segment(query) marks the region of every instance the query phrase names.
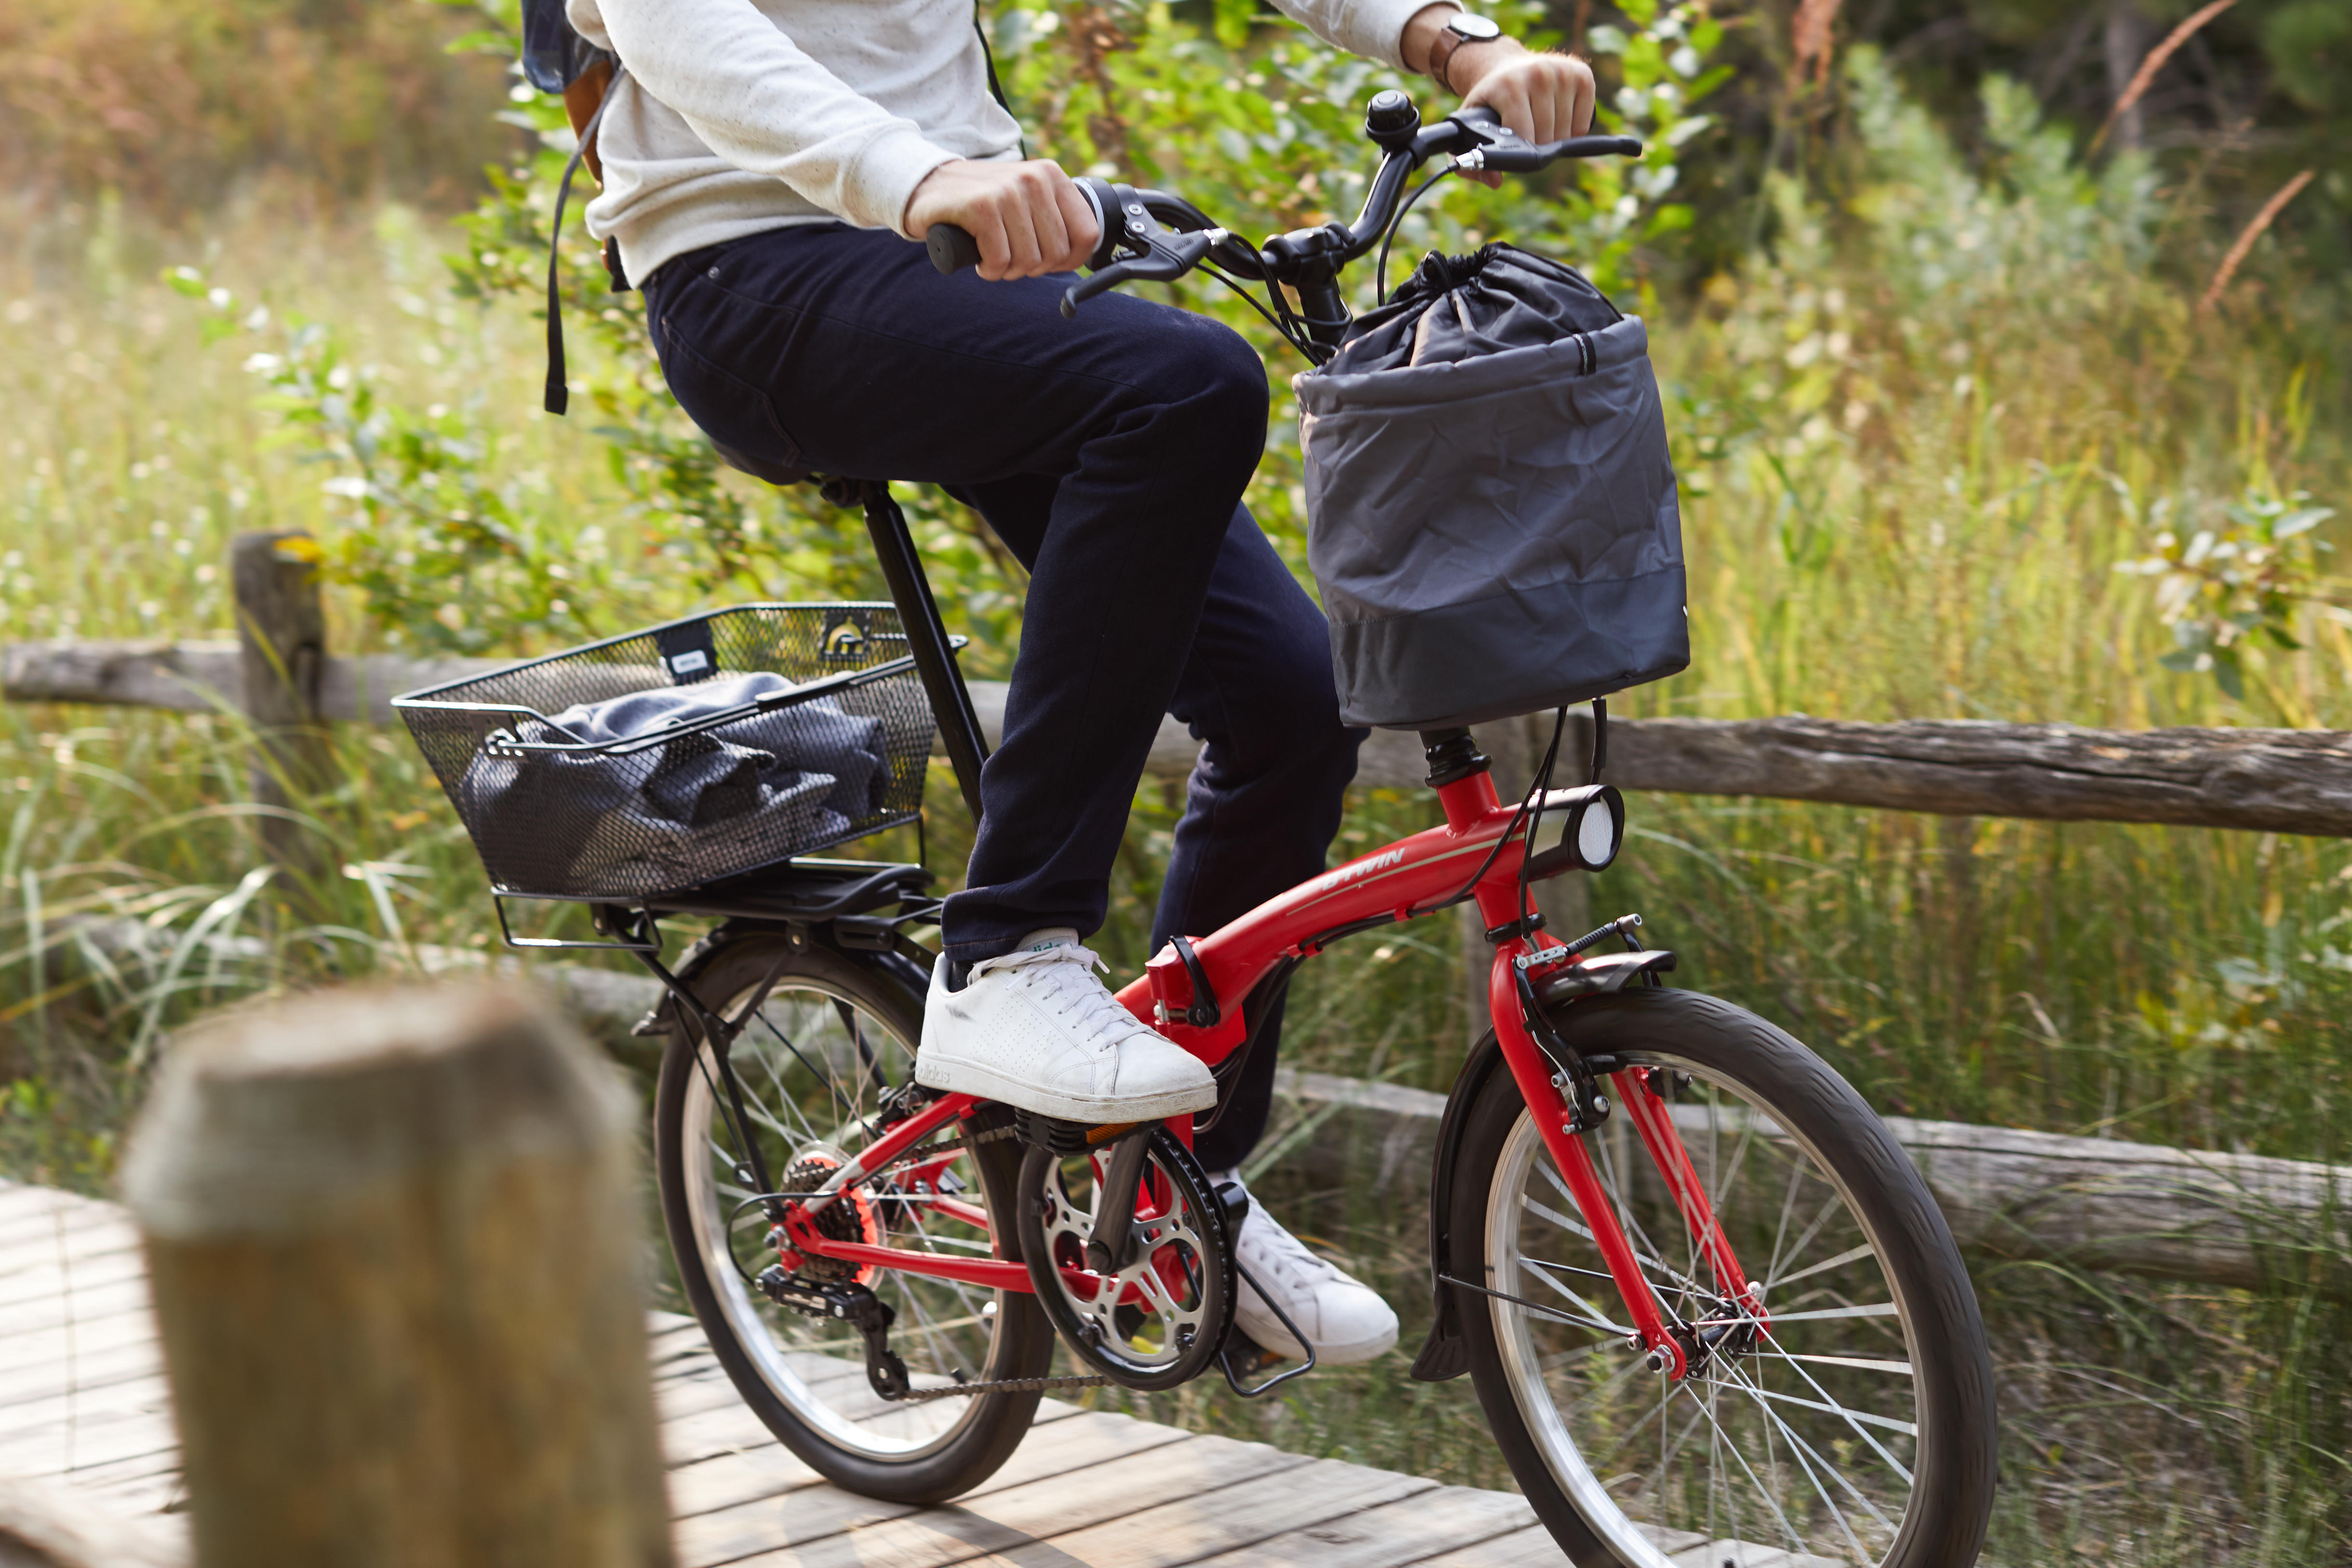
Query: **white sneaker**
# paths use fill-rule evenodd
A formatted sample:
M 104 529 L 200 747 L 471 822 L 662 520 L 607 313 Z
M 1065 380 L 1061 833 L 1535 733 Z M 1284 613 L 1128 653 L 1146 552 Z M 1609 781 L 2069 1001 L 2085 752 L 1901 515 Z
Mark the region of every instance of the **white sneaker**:
M 1395 1313 L 1377 1292 L 1310 1250 L 1253 1199 L 1235 1242 L 1235 1258 L 1267 1295 L 1242 1281 L 1234 1307 L 1237 1324 L 1260 1346 L 1293 1360 L 1305 1360 L 1305 1350 L 1276 1317 L 1265 1297 L 1269 1294 L 1312 1343 L 1320 1364 L 1353 1365 L 1373 1360 L 1394 1346 L 1400 1327 Z M 1235 1172 L 1212 1176 L 1212 1187 L 1241 1180 Z
M 1068 927 L 1033 932 L 1014 953 L 973 964 L 961 991 L 948 990 L 946 959 L 934 965 L 915 1069 L 918 1082 L 944 1092 L 970 1093 L 1062 1120 L 1095 1124 L 1152 1121 L 1213 1108 L 1217 1090 L 1207 1064 L 1139 1022 L 1095 976 L 1104 964 Z

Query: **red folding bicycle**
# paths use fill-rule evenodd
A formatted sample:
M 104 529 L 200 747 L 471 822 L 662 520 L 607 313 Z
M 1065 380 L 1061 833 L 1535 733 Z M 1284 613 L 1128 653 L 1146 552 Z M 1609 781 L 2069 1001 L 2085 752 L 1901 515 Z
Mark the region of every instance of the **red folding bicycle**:
M 907 935 L 938 916 L 923 867 L 820 858 L 814 852 L 919 816 L 934 724 L 972 810 L 985 744 L 903 517 L 884 483 L 830 481 L 828 497 L 861 506 L 895 602 L 722 610 L 398 700 L 481 852 L 499 903 L 548 897 L 591 904 L 603 943 L 633 950 L 670 991 L 639 1032 L 667 1034 L 655 1108 L 660 1197 L 682 1286 L 729 1376 L 782 1444 L 835 1482 L 872 1496 L 928 1503 L 971 1490 L 1013 1453 L 1047 1389 L 1100 1384 L 1162 1391 L 1219 1368 L 1243 1395 L 1265 1394 L 1312 1364 L 1252 1385 L 1231 1352 L 1237 1191 L 1213 1190 L 1190 1151 L 1192 1123 L 1087 1128 L 918 1086 L 911 1071 L 932 954 Z M 1431 1177 L 1429 1235 L 1435 1318 L 1412 1373 L 1434 1381 L 1468 1374 L 1521 1489 L 1571 1560 L 1656 1567 L 1704 1542 L 1744 1542 L 1805 1561 L 1962 1568 L 1982 1543 L 1994 1471 L 1993 1391 L 1984 1333 L 1962 1260 L 1927 1188 L 1882 1122 L 1823 1061 L 1781 1030 L 1727 1003 L 1662 985 L 1675 955 L 1643 947 L 1633 915 L 1572 938 L 1543 930 L 1529 885 L 1612 862 L 1624 837 L 1625 803 L 1601 779 L 1606 712 L 1597 706 L 1590 780 L 1552 789 L 1561 728 L 1529 793 L 1504 800 L 1465 729 L 1422 736 L 1444 822 L 1331 869 L 1221 929 L 1178 939 L 1119 993 L 1125 1006 L 1232 1080 L 1292 972 L 1343 937 L 1472 901 L 1491 941 L 1491 1032 L 1470 1051 L 1449 1099 Z M 1334 344 L 1345 322 L 1337 274 L 1390 235 L 1421 162 L 1507 171 L 1639 145 L 1601 136 L 1531 148 L 1475 110 L 1423 128 L 1374 104 L 1382 157 L 1361 217 L 1246 247 L 1178 197 L 1087 181 L 1107 231 L 1095 272 L 1065 300 L 1209 264 L 1269 284 L 1278 326 L 1310 351 Z M 675 823 L 629 801 L 723 747 L 824 746 L 852 731 L 879 771 L 854 802 L 781 790 L 718 827 Z M 546 716 L 568 706 L 742 670 L 782 674 L 792 685 L 627 740 L 581 740 Z M 663 915 L 717 920 L 672 967 L 661 959 Z M 943 267 L 970 258 L 953 231 L 931 236 Z

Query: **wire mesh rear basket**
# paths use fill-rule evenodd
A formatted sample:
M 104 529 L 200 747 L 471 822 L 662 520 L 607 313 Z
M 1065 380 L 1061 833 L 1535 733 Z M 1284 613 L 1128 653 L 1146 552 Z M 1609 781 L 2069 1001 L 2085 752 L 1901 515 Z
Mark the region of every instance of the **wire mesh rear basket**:
M 895 608 L 886 603 L 762 604 L 716 611 L 395 698 L 394 702 L 470 835 L 495 888 L 501 893 L 579 900 L 627 901 L 679 891 L 830 847 L 918 818 L 935 720 Z

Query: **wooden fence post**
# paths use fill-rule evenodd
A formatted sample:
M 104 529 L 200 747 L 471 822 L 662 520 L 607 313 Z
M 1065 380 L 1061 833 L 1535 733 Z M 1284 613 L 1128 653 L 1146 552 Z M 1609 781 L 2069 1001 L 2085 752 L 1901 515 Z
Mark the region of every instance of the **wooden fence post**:
M 307 532 L 241 533 L 231 545 L 231 574 L 239 642 L 240 704 L 257 733 L 257 747 L 250 772 L 253 799 L 258 804 L 284 809 L 325 788 L 332 776 L 331 758 L 319 701 L 327 664 L 325 625 L 317 577 L 319 552 Z M 310 835 L 280 816 L 262 816 L 258 830 L 265 853 L 270 861 L 303 875 L 318 873 L 319 847 Z
M 673 1562 L 647 1358 L 633 1103 L 614 1073 L 545 998 L 506 986 L 328 992 L 201 1027 L 170 1053 L 125 1155 L 123 1192 L 142 1228 L 191 1494 L 197 1568 L 667 1568 Z

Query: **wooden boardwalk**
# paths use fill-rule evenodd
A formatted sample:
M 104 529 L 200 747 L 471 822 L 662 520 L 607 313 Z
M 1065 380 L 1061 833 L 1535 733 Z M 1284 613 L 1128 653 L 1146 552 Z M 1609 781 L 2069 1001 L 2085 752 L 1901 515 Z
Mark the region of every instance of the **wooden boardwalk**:
M 740 1403 L 690 1320 L 658 1314 L 651 1342 L 681 1567 L 834 1565 L 849 1568 L 1174 1568 L 1186 1563 L 1227 1568 L 1507 1568 L 1565 1561 L 1521 1498 L 1355 1466 L 1045 1401 L 1031 1437 L 985 1487 L 949 1506 L 920 1509 L 867 1500 L 831 1487 L 784 1451 Z M 0 1183 L 0 1477 L 28 1478 L 68 1489 L 121 1516 L 149 1515 L 184 1542 L 184 1503 L 166 1387 L 135 1227 L 117 1206 L 36 1186 Z M 1798 1568 L 1820 1560 L 1688 1535 L 1659 1542 L 1680 1568 Z

